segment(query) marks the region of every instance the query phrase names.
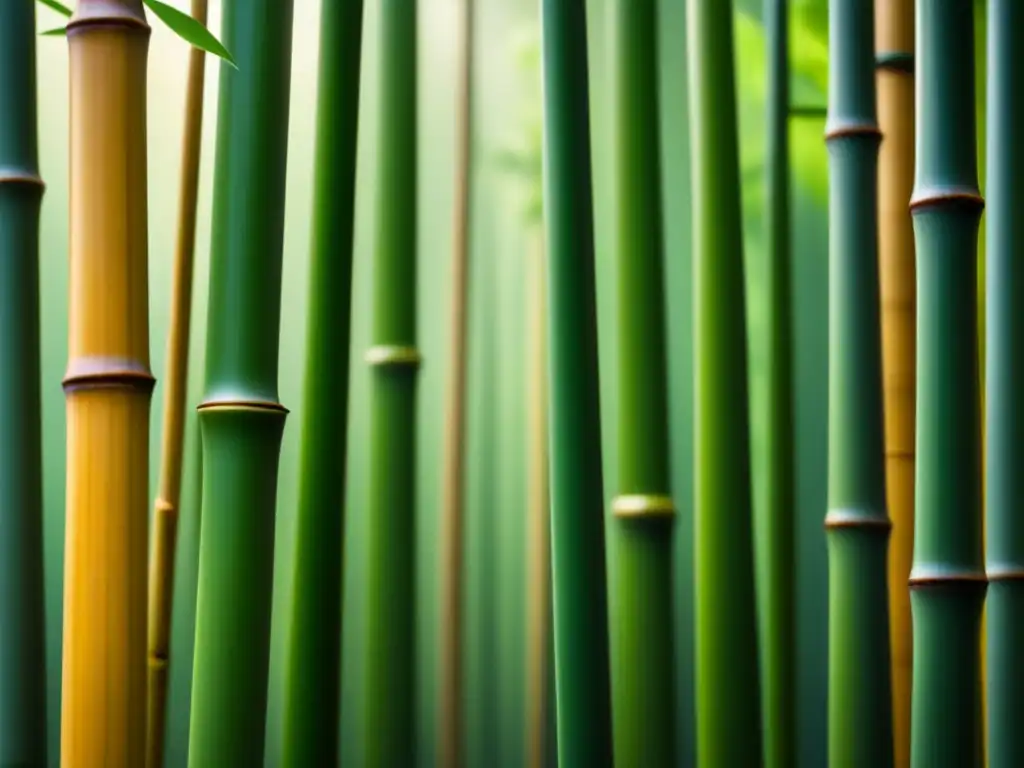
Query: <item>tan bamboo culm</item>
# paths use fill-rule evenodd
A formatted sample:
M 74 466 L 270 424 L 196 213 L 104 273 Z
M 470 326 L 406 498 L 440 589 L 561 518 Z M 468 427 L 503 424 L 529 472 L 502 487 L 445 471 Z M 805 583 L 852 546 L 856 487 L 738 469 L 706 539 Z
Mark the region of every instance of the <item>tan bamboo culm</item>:
M 167 351 L 160 476 L 153 518 L 154 525 L 149 580 L 147 744 L 146 765 L 150 768 L 159 768 L 163 765 L 169 668 L 169 648 L 174 580 L 174 568 L 181 489 L 185 400 L 187 385 L 194 252 L 205 67 L 205 53 L 193 47 L 189 54 L 176 243 L 174 261 L 171 314 Z M 192 0 L 191 15 L 205 26 L 207 18 L 207 0 Z
M 70 768 L 135 768 L 144 764 L 145 730 L 149 413 L 153 385 L 148 346 L 146 75 L 150 32 L 140 0 L 80 0 L 67 28 L 70 64 L 70 276 L 68 366 L 64 382 L 67 422 L 67 480 L 61 745 L 61 765 Z
M 914 90 L 913 67 L 914 33 L 914 0 L 879 0 L 876 6 L 876 49 L 879 59 L 877 81 L 879 126 L 883 134 L 879 162 L 879 185 L 880 263 L 887 489 L 889 511 L 893 526 L 889 556 L 889 580 L 895 763 L 898 768 L 909 766 L 912 656 L 911 618 L 908 583 L 913 551 L 914 516 L 916 295 L 915 248 L 909 205 L 914 179 Z
M 529 362 L 527 366 L 528 447 L 527 580 L 527 618 L 526 743 L 528 768 L 543 768 L 545 760 L 548 690 L 548 654 L 550 635 L 550 572 L 547 401 L 546 312 L 544 250 L 542 237 L 537 232 L 532 239 L 527 267 L 528 279 L 527 313 Z
M 462 662 L 461 645 L 462 631 L 463 529 L 464 451 L 466 396 L 466 343 L 470 207 L 470 172 L 472 124 L 473 0 L 463 0 L 462 28 L 463 46 L 457 108 L 452 268 L 451 329 L 449 360 L 441 519 L 441 611 L 440 764 L 446 768 L 461 768 L 463 740 L 462 727 Z

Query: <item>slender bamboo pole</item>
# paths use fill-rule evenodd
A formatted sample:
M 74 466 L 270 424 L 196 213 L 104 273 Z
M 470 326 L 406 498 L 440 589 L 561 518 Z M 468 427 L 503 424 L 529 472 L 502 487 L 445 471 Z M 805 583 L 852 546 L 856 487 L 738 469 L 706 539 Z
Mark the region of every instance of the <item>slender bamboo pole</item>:
M 369 592 L 368 640 L 365 664 L 367 685 L 365 726 L 367 764 L 377 766 L 412 765 L 417 752 L 415 741 L 415 410 L 417 373 L 421 358 L 416 346 L 417 126 L 417 0 L 381 0 L 379 52 L 380 92 L 378 134 L 378 168 L 372 344 L 365 358 L 372 368 L 368 570 L 366 586 Z
M 695 482 L 696 490 L 695 533 L 697 729 L 697 757 L 699 765 L 718 766 L 760 765 L 763 759 L 757 623 L 754 580 L 753 525 L 750 467 L 746 317 L 734 63 L 732 2 L 688 1 L 690 112 L 692 118 L 691 159 L 694 183 L 694 297 L 696 452 Z
M 70 283 L 68 366 L 64 381 L 67 412 L 67 513 L 65 561 L 61 758 L 62 766 L 139 766 L 145 759 L 147 509 L 150 399 L 154 382 L 149 366 L 147 236 L 146 66 L 150 32 L 140 0 L 80 0 L 67 28 L 70 59 L 71 140 Z
M 975 125 L 974 20 L 971 0 L 918 0 L 916 27 L 916 178 L 911 206 L 917 255 L 917 427 L 916 505 L 914 560 L 910 581 L 913 628 L 913 666 L 911 766 L 978 766 L 982 757 L 981 696 L 979 630 L 986 585 L 982 548 L 976 265 L 978 228 L 983 202 L 978 189 Z
M 615 593 L 611 603 L 611 654 L 615 764 L 621 765 L 672 766 L 675 762 L 675 707 L 672 606 L 671 539 L 675 510 L 669 491 L 669 472 L 662 249 L 656 11 L 655 0 L 613 0 L 611 57 L 612 151 L 615 210 L 615 250 L 617 261 L 620 388 L 618 489 L 612 505 L 611 551 Z
M 878 121 L 883 137 L 879 152 L 878 214 L 879 218 L 879 249 L 887 501 L 892 527 L 889 548 L 888 571 L 894 752 L 896 768 L 908 768 L 910 756 L 910 720 L 912 649 L 910 601 L 907 586 L 912 561 L 914 528 L 915 342 L 916 297 L 913 229 L 908 205 L 912 192 L 914 169 L 914 79 L 913 74 L 914 0 L 880 0 L 876 5 L 875 36 Z
M 543 153 L 549 326 L 547 342 L 550 390 L 549 406 L 551 551 L 557 724 L 559 765 L 565 768 L 610 768 L 612 755 L 603 488 L 598 365 L 586 0 L 541 0 L 544 139 Z
M 891 529 L 886 503 L 878 251 L 878 155 L 881 136 L 876 119 L 873 42 L 874 16 L 872 4 L 857 0 L 830 0 L 829 114 L 826 129 L 830 169 L 829 497 L 826 524 L 830 568 L 829 661 L 829 766 L 877 768 L 891 765 L 894 760 L 887 574 L 888 541 Z
M 193 46 L 190 51 L 187 79 L 180 190 L 172 292 L 172 305 L 168 343 L 159 488 L 153 515 L 152 555 L 150 559 L 148 617 L 147 767 L 161 768 L 164 762 L 170 635 L 174 581 L 174 570 L 180 502 L 184 435 L 184 410 L 187 385 L 193 268 L 206 54 Z M 191 16 L 205 26 L 207 18 L 207 0 L 192 0 Z
M 768 111 L 766 125 L 766 169 L 769 279 L 768 390 L 768 504 L 757 521 L 762 561 L 759 570 L 762 691 L 765 764 L 768 768 L 788 768 L 796 764 L 796 726 L 795 523 L 792 360 L 790 196 L 789 129 L 788 0 L 765 0 L 765 30 L 768 46 Z
M 355 186 L 364 0 L 328 0 L 321 5 L 315 179 L 307 350 L 292 595 L 288 641 L 284 715 L 283 766 L 334 766 L 338 758 L 338 741 L 343 589 L 344 489 L 346 462 Z
M 987 599 L 987 656 L 988 766 L 1000 768 L 1024 765 L 1024 730 L 1020 726 L 1020 708 L 1024 695 L 1024 527 L 1020 519 L 1020 501 L 1024 487 L 1020 470 L 1021 451 L 1024 446 L 1024 412 L 1020 399 L 1024 378 L 1020 309 L 1024 300 L 1024 220 L 1019 216 L 1024 199 L 1019 186 L 1024 169 L 1024 150 L 1019 143 L 1024 122 L 1024 70 L 1018 57 L 1024 38 L 1024 5 L 1014 0 L 989 0 L 988 80 L 987 265 L 987 429 L 987 495 L 986 567 L 989 583 Z
M 544 265 L 545 260 L 543 234 L 536 230 L 531 235 L 527 269 L 528 281 L 526 314 L 528 326 L 529 361 L 527 367 L 528 447 L 527 484 L 528 505 L 527 520 L 527 604 L 526 725 L 527 765 L 531 768 L 543 768 L 546 757 L 546 734 L 548 722 L 548 645 L 550 641 L 549 515 L 547 407 L 547 372 L 545 335 L 546 327 Z
M 461 19 L 461 59 L 459 68 L 456 110 L 456 158 L 451 285 L 452 289 L 447 389 L 441 519 L 441 579 L 440 740 L 440 764 L 446 768 L 460 768 L 463 764 L 463 656 L 462 652 L 463 622 L 464 535 L 463 514 L 466 396 L 466 335 L 468 306 L 471 151 L 472 145 L 472 75 L 474 56 L 474 0 L 463 0 Z
M 0 461 L 0 730 L 0 765 L 43 765 L 47 764 L 44 621 L 44 575 L 43 571 L 39 299 L 39 218 L 44 186 L 38 168 L 35 38 L 35 3 L 31 0 L 16 0 L 0 7 L 0 152 L 0 372 L 0 441 L 3 457 Z
M 269 650 L 278 459 L 287 410 L 278 401 L 277 380 L 285 182 L 293 6 L 291 0 L 225 0 L 222 7 L 224 43 L 234 55 L 239 69 L 221 64 L 214 192 L 205 395 L 198 411 L 203 444 L 203 496 L 189 754 L 192 768 L 263 765 Z

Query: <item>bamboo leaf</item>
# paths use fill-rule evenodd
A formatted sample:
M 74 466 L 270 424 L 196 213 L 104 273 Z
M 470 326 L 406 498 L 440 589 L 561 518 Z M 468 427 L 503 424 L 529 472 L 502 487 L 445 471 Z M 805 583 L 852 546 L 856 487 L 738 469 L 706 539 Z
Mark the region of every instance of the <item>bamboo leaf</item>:
M 57 28 L 51 29 L 40 33 L 41 36 L 53 36 L 66 37 L 66 27 L 59 27 Z
M 37 0 L 43 5 L 65 16 L 70 17 L 72 14 L 72 10 L 56 0 Z
M 237 70 L 237 65 L 228 49 L 201 23 L 191 16 L 159 0 L 143 0 L 146 6 L 165 24 L 180 37 L 194 47 L 221 58 Z M 54 0 L 40 0 L 48 3 Z

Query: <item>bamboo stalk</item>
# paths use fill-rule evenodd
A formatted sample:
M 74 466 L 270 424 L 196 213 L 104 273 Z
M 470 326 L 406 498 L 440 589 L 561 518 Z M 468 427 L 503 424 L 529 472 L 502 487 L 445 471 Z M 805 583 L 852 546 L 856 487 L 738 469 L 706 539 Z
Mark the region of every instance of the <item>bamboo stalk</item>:
M 879 768 L 894 763 L 887 569 L 890 524 L 886 502 L 878 250 L 878 157 L 881 135 L 877 124 L 873 42 L 874 14 L 872 5 L 858 0 L 830 0 L 830 34 L 829 113 L 826 130 L 830 170 L 829 466 L 826 526 L 829 556 L 829 766 Z
M 71 138 L 70 283 L 68 366 L 64 381 L 67 412 L 67 513 L 65 561 L 61 761 L 63 766 L 139 766 L 145 757 L 147 514 L 150 399 L 154 382 L 149 366 L 147 236 L 146 66 L 150 32 L 140 0 L 80 0 L 67 28 L 70 59 Z
M 440 764 L 446 768 L 460 768 L 463 764 L 463 667 L 462 644 L 463 628 L 464 529 L 463 520 L 465 418 L 466 414 L 466 335 L 468 303 L 471 151 L 472 143 L 472 75 L 474 56 L 474 0 L 463 0 L 461 19 L 462 45 L 456 108 L 456 158 L 451 286 L 452 290 L 447 390 L 441 518 L 441 577 L 440 740 Z
M 767 0 L 765 7 L 765 30 L 768 46 L 768 102 L 765 173 L 767 189 L 766 227 L 768 234 L 769 286 L 768 376 L 768 504 L 757 522 L 762 562 L 759 569 L 762 694 L 765 764 L 769 768 L 789 768 L 796 763 L 796 724 L 795 523 L 792 361 L 790 195 L 789 130 L 788 0 Z
M 694 184 L 694 301 L 696 452 L 695 567 L 696 603 L 697 759 L 701 766 L 759 765 L 763 759 L 758 646 L 754 576 L 748 402 L 746 315 L 732 21 L 732 3 L 690 0 L 687 6 L 690 90 L 691 156 Z
M 543 153 L 549 326 L 547 342 L 550 390 L 549 408 L 551 549 L 558 763 L 566 768 L 606 768 L 612 764 L 607 597 L 606 593 L 603 477 L 602 473 L 592 189 L 586 0 L 541 0 L 544 137 Z
M 365 668 L 367 685 L 365 728 L 367 765 L 387 766 L 411 765 L 417 753 L 415 719 L 415 414 L 417 372 L 421 357 L 416 347 L 417 123 L 417 0 L 381 0 L 379 51 L 380 93 L 377 143 L 378 153 L 372 344 L 365 358 L 371 367 L 371 422 L 368 567 L 366 586 L 369 593 Z
M 982 549 L 976 269 L 978 225 L 984 203 L 978 190 L 975 115 L 973 4 L 966 0 L 917 0 L 916 173 L 911 207 L 917 255 L 917 369 L 916 496 L 914 560 L 910 581 L 913 624 L 913 666 L 911 766 L 977 766 L 982 758 L 981 695 L 979 631 L 986 584 Z
M 39 217 L 44 187 L 38 167 L 35 37 L 35 3 L 31 0 L 19 0 L 0 7 L 0 153 L 0 372 L 0 443 L 4 454 L 0 466 L 0 714 L 0 765 L 47 765 L 43 570 L 39 302 Z
M 159 488 L 153 514 L 153 535 L 149 579 L 148 620 L 147 767 L 160 768 L 164 762 L 167 692 L 175 558 L 180 504 L 184 431 L 184 410 L 187 385 L 192 286 L 205 69 L 205 52 L 193 47 L 189 57 L 181 167 L 181 180 L 172 289 L 172 305 L 168 344 Z M 205 27 L 207 17 L 207 0 L 192 0 L 191 15 Z
M 988 765 L 992 768 L 1007 768 L 1024 764 L 1024 733 L 1019 724 L 1020 704 L 1024 695 L 1024 668 L 1021 657 L 1024 633 L 1024 530 L 1018 515 L 1022 489 L 1019 457 L 1024 446 L 1024 416 L 1019 399 L 1024 380 L 1024 362 L 1019 314 L 1024 292 L 1022 249 L 1024 222 L 1019 215 L 1023 199 L 1018 185 L 1024 168 L 1024 155 L 1019 142 L 1024 114 L 1024 72 L 1018 59 L 1024 32 L 1024 6 L 1013 0 L 989 0 L 988 86 L 987 259 L 987 353 L 986 474 L 987 496 L 986 567 L 989 584 L 987 599 L 987 663 Z
M 283 766 L 334 766 L 338 758 L 338 742 L 343 589 L 344 487 L 347 451 L 348 397 L 356 159 L 361 66 L 363 0 L 338 0 L 321 4 L 315 179 L 307 350 L 293 580 L 285 692 Z
M 527 309 L 529 363 L 527 367 L 528 447 L 527 484 L 528 509 L 527 516 L 527 604 L 526 725 L 527 765 L 531 768 L 543 768 L 545 762 L 548 713 L 548 645 L 550 641 L 549 556 L 547 393 L 546 379 L 547 375 L 545 336 L 546 328 L 544 265 L 544 246 L 542 233 L 536 232 L 531 236 L 528 269 Z
M 910 601 L 907 586 L 913 554 L 914 518 L 915 353 L 916 303 L 914 238 L 908 205 L 912 191 L 914 170 L 914 79 L 913 75 L 914 9 L 913 0 L 884 0 L 876 5 L 875 33 L 878 103 L 878 123 L 884 137 L 879 150 L 879 249 L 887 501 L 892 526 L 888 564 L 894 753 L 896 768 L 908 768 L 910 756 L 912 645 Z
M 614 247 L 617 261 L 620 388 L 618 490 L 612 504 L 611 555 L 613 559 L 614 597 L 611 602 L 611 654 L 615 763 L 621 765 L 671 766 L 675 760 L 675 708 L 672 603 L 671 539 L 675 510 L 669 491 L 669 473 L 662 249 L 662 227 L 658 122 L 656 5 L 654 0 L 617 0 L 612 3 L 611 87 L 615 216 Z
M 279 403 L 277 390 L 284 204 L 293 7 L 291 0 L 225 0 L 223 7 L 223 41 L 236 58 L 238 70 L 221 63 L 213 213 L 205 394 L 199 412 L 203 449 L 203 489 L 189 757 L 192 768 L 263 765 L 268 672 L 278 458 L 287 410 Z

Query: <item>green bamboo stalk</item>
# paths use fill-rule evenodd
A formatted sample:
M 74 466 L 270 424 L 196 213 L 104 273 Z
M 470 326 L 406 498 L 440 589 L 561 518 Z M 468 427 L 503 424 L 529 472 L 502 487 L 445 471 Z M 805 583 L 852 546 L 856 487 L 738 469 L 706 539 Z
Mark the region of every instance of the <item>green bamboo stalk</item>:
M 365 670 L 367 688 L 365 726 L 367 765 L 380 766 L 414 765 L 415 745 L 415 416 L 416 384 L 420 355 L 416 347 L 416 274 L 417 0 L 381 0 L 379 39 L 380 93 L 377 144 L 378 153 L 372 344 L 365 358 L 372 368 L 368 568 L 366 587 L 369 593 Z
M 829 428 L 828 512 L 825 521 L 829 555 L 829 765 L 843 768 L 891 766 L 894 760 L 887 574 L 888 541 L 891 529 L 886 502 L 878 251 L 877 173 L 880 139 L 876 114 L 873 4 L 862 0 L 830 0 L 829 112 L 826 130 L 830 169 Z
M 762 729 L 754 574 L 748 402 L 746 317 L 734 63 L 732 2 L 688 1 L 689 60 L 694 239 L 696 469 L 695 550 L 696 616 L 697 758 L 701 766 L 754 766 L 762 763 Z
M 284 710 L 283 765 L 288 766 L 335 766 L 338 757 L 342 568 L 343 516 L 346 451 L 355 184 L 363 8 L 363 0 L 326 0 L 321 8 L 315 180 L 308 332 L 293 581 Z
M 35 40 L 35 3 L 31 0 L 7 1 L 0 9 L 0 152 L 0 372 L 0 535 L 0 765 L 46 765 L 46 746 L 40 392 L 39 279 L 39 216 L 44 187 L 38 169 Z
M 915 235 L 918 274 L 916 492 L 914 562 L 910 580 L 913 627 L 913 666 L 911 766 L 979 766 L 982 753 L 981 698 L 979 631 L 986 584 L 982 543 L 976 265 L 979 221 L 984 203 L 978 190 L 974 68 L 974 18 L 971 0 L 917 0 L 916 159 L 915 185 L 911 205 Z
M 1024 446 L 1024 409 L 1019 401 L 1024 382 L 1020 309 L 1024 300 L 1024 264 L 1021 247 L 1024 242 L 1024 221 L 1019 214 L 1024 200 L 1019 180 L 1024 176 L 1024 150 L 1019 143 L 1024 122 L 1024 70 L 1018 57 L 1024 38 L 1024 6 L 1016 0 L 989 0 L 988 78 L 987 267 L 987 351 L 986 476 L 987 496 L 986 567 L 989 584 L 987 598 L 987 644 L 988 766 L 999 768 L 1024 765 L 1024 730 L 1020 726 L 1020 706 L 1024 696 L 1024 528 L 1018 510 L 1024 489 L 1020 468 L 1021 450 Z
M 787 768 L 796 764 L 795 587 L 795 525 L 793 406 L 790 238 L 789 130 L 788 0 L 765 0 L 765 32 L 768 48 L 766 144 L 766 215 L 769 309 L 768 328 L 768 394 L 767 505 L 756 520 L 761 561 L 758 570 L 763 721 L 765 765 L 769 768 Z
M 267 692 L 278 458 L 287 410 L 279 403 L 277 389 L 284 204 L 293 5 L 291 0 L 226 0 L 222 5 L 224 42 L 235 55 L 238 70 L 221 63 L 208 320 L 206 391 L 199 413 L 204 455 L 202 516 L 189 756 L 189 766 L 262 765 Z
M 618 492 L 612 503 L 611 555 L 614 561 L 614 595 L 611 601 L 611 643 L 613 738 L 616 765 L 672 766 L 675 760 L 675 707 L 673 641 L 671 541 L 675 510 L 670 496 L 663 285 L 656 12 L 655 0 L 616 0 L 612 1 L 611 87 L 615 216 L 615 249 L 617 261 L 620 388 Z
M 586 1 L 582 0 L 542 0 L 542 49 L 544 116 L 544 199 L 547 247 L 549 399 L 550 503 L 558 764 L 567 768 L 611 768 L 612 754 L 603 487 L 598 360 Z

